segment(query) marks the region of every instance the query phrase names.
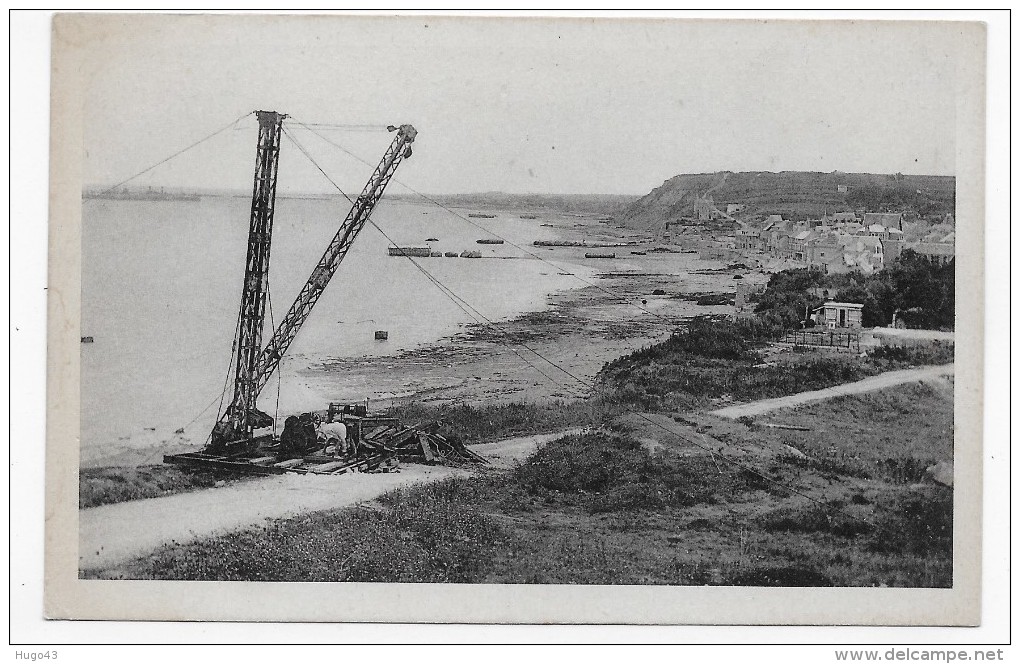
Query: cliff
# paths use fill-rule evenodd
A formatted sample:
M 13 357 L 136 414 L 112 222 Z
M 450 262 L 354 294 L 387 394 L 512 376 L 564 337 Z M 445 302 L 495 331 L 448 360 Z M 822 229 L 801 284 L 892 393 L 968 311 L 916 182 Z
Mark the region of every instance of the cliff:
M 630 205 L 615 217 L 625 227 L 653 231 L 666 223 L 696 223 L 699 207 L 704 214 L 713 209 L 726 213 L 727 204 L 744 205 L 743 209 L 733 215 L 739 220 L 750 220 L 777 213 L 791 219 L 817 218 L 826 213 L 859 209 L 913 212 L 921 216 L 955 211 L 955 177 L 945 176 L 859 174 L 835 172 L 761 172 L 687 174 L 675 176 Z

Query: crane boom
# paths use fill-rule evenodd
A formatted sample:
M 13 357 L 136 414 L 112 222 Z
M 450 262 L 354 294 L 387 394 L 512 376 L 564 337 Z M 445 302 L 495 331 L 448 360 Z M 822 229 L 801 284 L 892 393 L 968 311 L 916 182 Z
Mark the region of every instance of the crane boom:
M 412 125 L 402 125 L 397 130 L 397 134 L 320 259 L 297 297 L 259 357 L 256 368 L 257 387 L 255 392 L 261 392 L 282 358 L 359 233 L 363 228 L 401 161 L 412 153 L 410 147 L 418 133 Z
M 213 430 L 208 451 L 225 451 L 239 444 L 243 446 L 251 439 L 254 428 L 265 425 L 260 423 L 270 418 L 256 409 L 257 399 L 359 233 L 363 228 L 401 161 L 411 155 L 411 145 L 418 134 L 412 125 L 389 128 L 398 132 L 295 300 L 265 348 L 260 349 L 268 285 L 268 273 L 282 122 L 287 116 L 274 112 L 258 111 L 260 129 L 253 192 L 246 268 L 236 342 L 238 355 L 232 401 Z

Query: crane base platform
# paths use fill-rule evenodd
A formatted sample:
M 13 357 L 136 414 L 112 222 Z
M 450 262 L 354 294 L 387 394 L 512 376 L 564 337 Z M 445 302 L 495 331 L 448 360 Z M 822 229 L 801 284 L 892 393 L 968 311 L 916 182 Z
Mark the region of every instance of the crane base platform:
M 357 445 L 358 453 L 339 456 L 312 452 L 290 458 L 279 455 L 279 444 L 255 445 L 249 451 L 223 455 L 197 452 L 164 456 L 164 463 L 195 469 L 219 471 L 250 475 L 273 475 L 286 473 L 325 474 L 335 475 L 353 472 L 389 472 L 398 467 L 401 461 L 431 464 L 457 465 L 467 463 L 488 463 L 486 459 L 471 450 L 458 440 L 444 438 L 434 432 L 440 427 L 440 422 L 427 422 L 411 426 L 401 425 L 396 419 L 387 417 L 365 417 L 360 420 L 361 435 Z

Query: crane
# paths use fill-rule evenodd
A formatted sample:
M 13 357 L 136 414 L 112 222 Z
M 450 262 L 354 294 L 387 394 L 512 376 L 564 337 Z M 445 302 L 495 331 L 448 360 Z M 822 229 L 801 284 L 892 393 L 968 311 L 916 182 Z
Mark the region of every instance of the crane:
M 399 164 L 412 154 L 411 146 L 417 135 L 415 128 L 408 124 L 387 127 L 395 136 L 296 298 L 264 348 L 261 343 L 268 292 L 268 274 L 281 138 L 286 115 L 273 111 L 257 111 L 259 130 L 257 146 L 246 263 L 235 342 L 237 355 L 232 398 L 216 424 L 205 452 L 215 454 L 249 450 L 253 445 L 253 430 L 272 424 L 272 418 L 256 408 L 257 399 L 358 235 L 364 227 Z

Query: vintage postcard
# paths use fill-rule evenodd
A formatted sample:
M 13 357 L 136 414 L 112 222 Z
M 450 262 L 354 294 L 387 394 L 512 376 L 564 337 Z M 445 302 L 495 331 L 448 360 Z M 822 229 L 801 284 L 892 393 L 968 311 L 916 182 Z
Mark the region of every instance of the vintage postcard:
M 972 625 L 980 623 L 984 189 L 985 25 L 975 22 L 715 20 L 513 17 L 61 14 L 53 22 L 45 615 L 52 619 L 499 623 Z

